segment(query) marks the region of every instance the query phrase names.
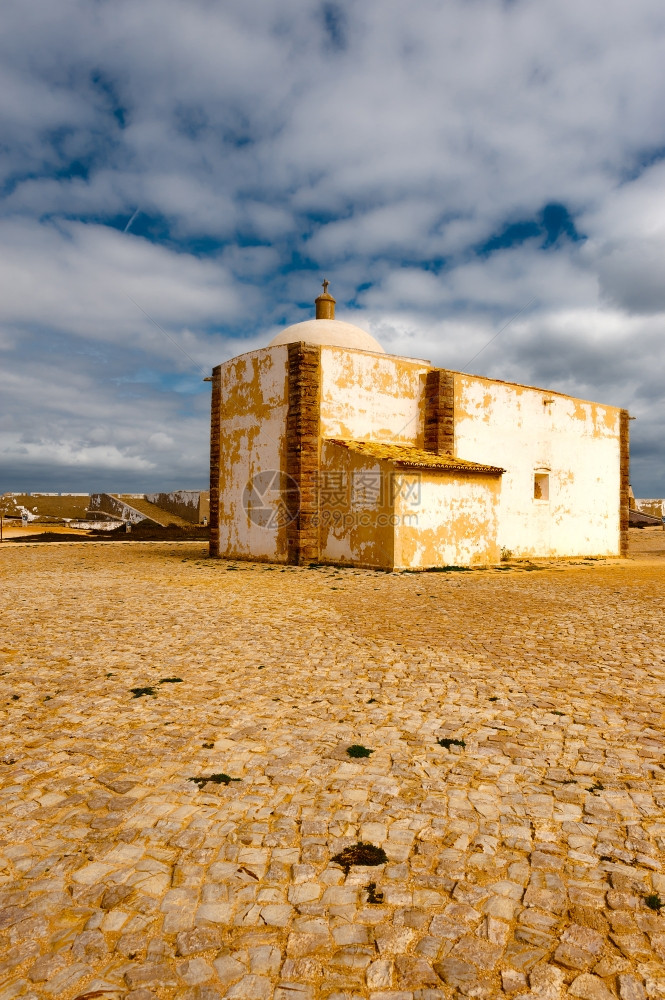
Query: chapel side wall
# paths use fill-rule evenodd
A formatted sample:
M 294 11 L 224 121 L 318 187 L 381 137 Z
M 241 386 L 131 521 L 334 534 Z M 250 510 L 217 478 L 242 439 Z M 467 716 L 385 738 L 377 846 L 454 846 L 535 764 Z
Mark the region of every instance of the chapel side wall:
M 288 398 L 288 352 L 284 345 L 248 353 L 233 359 L 215 369 L 215 377 L 218 381 L 218 415 L 211 439 L 218 438 L 218 471 L 214 477 L 219 489 L 211 488 L 211 521 L 216 542 L 213 554 L 231 558 L 245 558 L 287 562 L 286 518 L 268 515 L 262 522 L 261 510 L 256 510 L 253 519 L 248 516 L 246 486 L 258 474 L 265 473 L 258 490 L 271 487 L 271 474 L 277 474 L 274 485 L 280 485 L 279 475 L 286 472 L 286 429 Z M 260 496 L 255 492 L 251 503 L 260 504 Z
M 517 557 L 597 555 L 618 555 L 621 549 L 620 514 L 621 478 L 621 409 L 533 388 L 455 373 L 455 452 L 458 457 L 504 467 L 499 503 L 498 543 Z M 549 471 L 549 500 L 534 499 L 534 473 Z
M 387 463 L 377 461 L 324 440 L 321 455 L 323 474 L 321 478 L 319 493 L 320 561 L 386 570 L 392 570 L 394 561 L 393 507 L 390 495 L 390 472 Z
M 321 347 L 321 420 L 320 429 L 322 438 L 373 440 L 422 448 L 425 444 L 424 435 L 426 380 L 430 366 L 425 362 L 369 352 L 332 347 Z
M 416 505 L 413 489 L 399 493 L 395 508 L 396 519 L 395 536 L 395 568 L 427 569 L 431 567 L 485 565 L 499 562 L 500 554 L 497 538 L 498 508 L 502 485 L 500 475 L 471 473 L 456 470 L 449 473 L 405 472 L 411 479 L 417 474 L 419 482 L 419 497 Z

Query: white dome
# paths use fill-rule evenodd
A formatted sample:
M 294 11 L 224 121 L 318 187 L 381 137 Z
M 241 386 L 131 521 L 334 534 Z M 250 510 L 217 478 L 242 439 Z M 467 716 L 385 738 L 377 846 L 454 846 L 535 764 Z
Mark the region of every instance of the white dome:
M 304 342 L 317 345 L 340 347 L 377 353 L 385 353 L 384 349 L 375 338 L 365 331 L 350 323 L 334 319 L 311 319 L 287 327 L 271 340 L 269 347 L 300 342 Z

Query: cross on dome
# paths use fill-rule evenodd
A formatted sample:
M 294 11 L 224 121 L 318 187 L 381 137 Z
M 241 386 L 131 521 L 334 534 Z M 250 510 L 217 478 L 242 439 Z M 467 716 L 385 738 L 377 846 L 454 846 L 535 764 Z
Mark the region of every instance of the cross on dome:
M 330 320 L 334 320 L 335 316 L 335 299 L 328 291 L 329 281 L 325 278 L 322 283 L 323 293 L 319 295 L 315 301 L 316 311 L 316 318 L 319 320 L 325 319 Z

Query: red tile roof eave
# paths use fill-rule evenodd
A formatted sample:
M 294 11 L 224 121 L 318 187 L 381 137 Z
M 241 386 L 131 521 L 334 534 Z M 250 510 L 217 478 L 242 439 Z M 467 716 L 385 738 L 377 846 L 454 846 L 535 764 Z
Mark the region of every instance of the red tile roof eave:
M 443 456 L 407 445 L 395 445 L 390 443 L 348 439 L 329 438 L 327 442 L 378 460 L 389 462 L 394 468 L 409 468 L 443 472 L 471 472 L 481 474 L 502 475 L 506 470 L 500 467 L 489 466 L 450 456 Z M 412 452 L 412 458 L 405 453 Z
M 387 459 L 398 468 L 412 468 L 423 469 L 429 472 L 466 472 L 493 475 L 503 475 L 506 471 L 504 468 L 481 465 L 443 464 L 429 464 Z

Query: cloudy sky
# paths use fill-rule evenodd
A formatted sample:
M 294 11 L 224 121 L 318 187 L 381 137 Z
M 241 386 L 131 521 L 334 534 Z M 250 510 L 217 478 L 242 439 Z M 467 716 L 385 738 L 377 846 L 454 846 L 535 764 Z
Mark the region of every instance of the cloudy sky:
M 201 380 L 215 364 L 266 343 L 279 327 L 308 318 L 324 275 L 337 299 L 337 315 L 371 331 L 389 352 L 431 359 L 435 364 L 535 384 L 631 409 L 632 480 L 637 496 L 665 496 L 665 6 L 661 0 L 308 0 L 3 0 L 0 18 L 1 213 L 0 218 L 0 490 L 141 490 L 207 486 L 209 385 Z

